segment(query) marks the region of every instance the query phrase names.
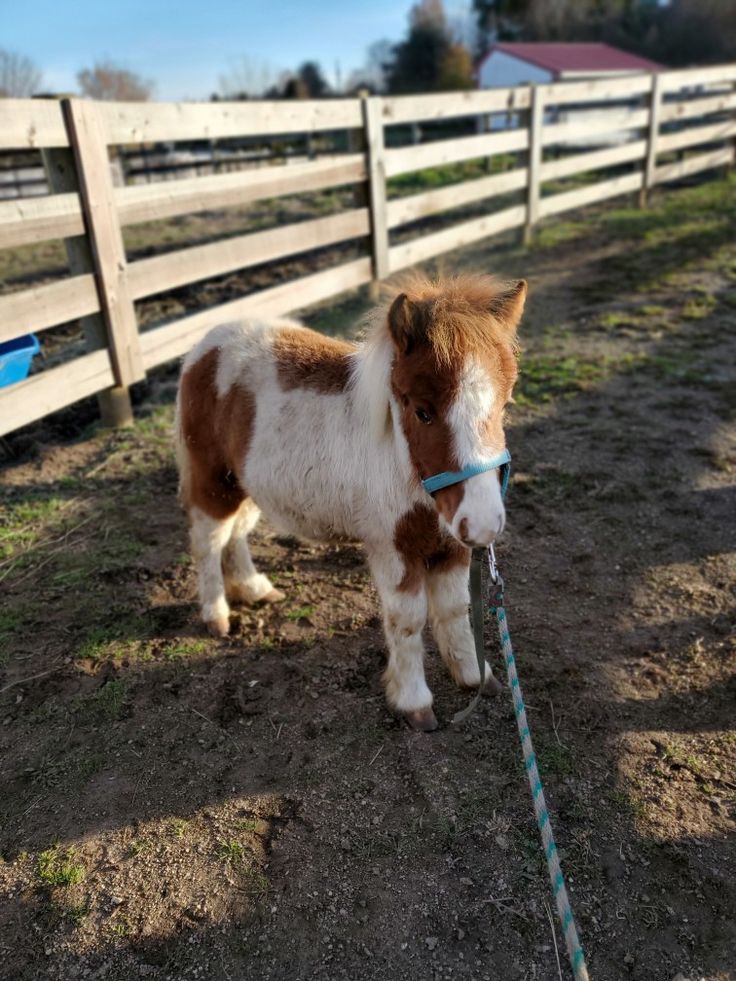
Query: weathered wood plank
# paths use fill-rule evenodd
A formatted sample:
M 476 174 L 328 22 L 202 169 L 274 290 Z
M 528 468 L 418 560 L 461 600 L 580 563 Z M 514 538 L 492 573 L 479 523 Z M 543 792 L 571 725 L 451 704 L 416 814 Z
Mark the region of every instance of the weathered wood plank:
M 700 67 L 689 69 L 666 72 L 661 73 L 663 92 L 668 92 L 686 87 L 698 87 L 715 83 L 736 81 L 736 64 L 728 64 L 710 67 Z
M 387 177 L 392 177 L 406 172 L 424 169 L 435 166 L 494 155 L 500 153 L 526 149 L 528 145 L 528 133 L 526 129 L 516 129 L 492 134 L 466 137 L 452 140 L 442 140 L 410 147 L 385 151 Z
M 257 200 L 322 189 L 365 180 L 367 176 L 363 154 L 352 154 L 344 157 L 322 159 L 309 163 L 284 166 L 276 166 L 255 170 L 116 188 L 115 193 L 121 224 L 125 225 L 171 217 L 187 213 L 247 204 Z
M 82 206 L 79 194 L 80 186 L 74 152 L 70 147 L 42 149 L 42 157 L 49 186 L 54 195 L 72 194 L 81 210 Z M 118 385 L 99 392 L 97 400 L 102 424 L 111 427 L 126 425 L 133 421 L 132 406 L 127 388 Z M 95 261 L 85 225 L 85 234 L 64 238 L 64 245 L 70 271 L 73 277 L 95 273 Z M 99 304 L 99 291 L 98 302 L 94 313 L 80 317 L 80 325 L 87 351 L 94 351 L 108 348 L 108 335 L 107 326 Z
M 523 225 L 526 217 L 526 207 L 521 205 L 499 211 L 480 218 L 461 223 L 444 230 L 393 246 L 389 251 L 390 269 L 392 273 L 445 252 L 460 248 L 484 238 L 493 236 L 509 229 Z
M 180 319 L 145 332 L 140 337 L 146 369 L 184 355 L 201 337 L 218 324 L 257 313 L 262 316 L 275 316 L 300 309 L 344 291 L 363 285 L 371 280 L 372 272 L 371 260 L 366 257 L 250 295 Z
M 77 166 L 81 199 L 94 260 L 101 306 L 107 329 L 110 354 L 117 386 L 127 386 L 145 376 L 140 349 L 136 317 L 127 276 L 127 260 L 114 199 L 106 136 L 98 103 L 77 99 L 64 99 L 62 104 L 68 131 Z
M 543 182 L 601 169 L 623 163 L 642 159 L 646 151 L 646 141 L 638 140 L 617 147 L 585 153 L 580 153 L 543 163 L 541 167 L 541 177 Z
M 525 244 L 530 244 L 533 227 L 537 222 L 539 217 L 539 205 L 541 190 L 542 142 L 543 135 L 545 102 L 544 94 L 541 88 L 537 86 L 532 86 L 531 103 L 531 111 L 529 115 L 529 139 L 527 201 L 526 217 L 523 236 Z
M 711 114 L 736 109 L 736 92 L 713 96 L 705 98 L 691 99 L 673 103 L 667 103 L 662 106 L 660 114 L 660 122 L 668 122 L 705 116 Z
M 664 153 L 708 142 L 714 142 L 731 138 L 736 136 L 736 121 L 730 120 L 708 125 L 693 127 L 676 133 L 660 135 L 657 142 L 658 153 Z
M 545 125 L 542 134 L 542 145 L 546 147 L 553 144 L 573 141 L 589 137 L 636 128 L 643 128 L 647 126 L 649 121 L 649 109 L 631 111 L 621 115 L 611 115 L 608 119 L 604 113 L 601 119 L 595 120 L 572 121 Z
M 99 301 L 94 276 L 86 274 L 0 296 L 0 343 L 33 332 L 40 332 L 50 327 L 80 318 L 99 310 Z
M 304 251 L 369 234 L 370 227 L 367 207 L 223 240 L 206 245 L 187 248 L 130 263 L 128 276 L 132 297 L 138 299 L 177 287 Z
M 527 171 L 525 167 L 485 177 L 462 182 L 446 187 L 389 201 L 387 206 L 388 224 L 390 228 L 420 219 L 436 213 L 497 195 L 525 188 L 527 181 Z
M 383 99 L 382 114 L 385 126 L 407 122 L 437 120 L 465 116 L 490 114 L 496 112 L 511 112 L 528 108 L 530 104 L 528 86 L 488 90 L 389 97 Z
M 85 231 L 78 194 L 72 193 L 26 198 L 18 198 L 0 202 L 0 249 L 35 243 L 57 238 L 64 238 L 83 235 Z
M 660 121 L 662 105 L 662 82 L 660 74 L 655 74 L 652 79 L 652 87 L 649 106 L 650 118 L 647 140 L 647 151 L 643 174 L 643 181 L 640 198 L 641 207 L 645 205 L 648 192 L 655 182 L 655 173 L 660 137 Z
M 194 103 L 133 103 L 119 102 L 99 103 L 111 144 L 117 144 L 186 140 L 216 139 L 257 134 L 268 135 L 351 128 L 362 126 L 360 99 L 324 99 L 245 102 Z
M 100 349 L 46 371 L 41 372 L 11 386 L 0 389 L 0 435 L 8 433 L 114 384 L 114 378 L 108 351 Z
M 12 99 L 0 98 L 0 149 L 14 149 L 67 147 L 69 142 L 60 106 L 58 100 L 28 99 Z
M 645 73 L 632 76 L 613 77 L 575 81 L 563 81 L 539 87 L 543 89 L 545 101 L 548 105 L 563 105 L 572 103 L 601 102 L 625 99 L 648 91 L 651 84 L 649 73 Z
M 731 164 L 733 160 L 733 150 L 730 146 L 718 150 L 689 157 L 685 159 L 657 167 L 654 173 L 654 183 L 658 184 L 688 176 L 701 171 Z
M 638 190 L 643 186 L 643 174 L 639 172 L 633 174 L 625 175 L 592 185 L 543 198 L 540 203 L 540 217 L 544 218 L 573 208 L 582 207 L 612 197 Z
M 368 187 L 371 233 L 371 244 L 374 276 L 375 280 L 383 280 L 388 274 L 388 233 L 386 191 L 386 172 L 383 121 L 382 123 L 382 99 L 377 97 L 363 98 L 364 122 L 364 129 L 366 136 L 366 151 L 368 175 Z

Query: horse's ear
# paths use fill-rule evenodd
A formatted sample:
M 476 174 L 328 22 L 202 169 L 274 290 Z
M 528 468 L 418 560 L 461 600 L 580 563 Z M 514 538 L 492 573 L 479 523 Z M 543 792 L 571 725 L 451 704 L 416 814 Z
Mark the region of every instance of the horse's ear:
M 494 317 L 514 332 L 521 318 L 527 294 L 527 283 L 524 279 L 512 284 L 495 296 L 492 302 L 490 311 Z
M 419 311 L 414 303 L 410 301 L 406 293 L 400 293 L 392 303 L 388 313 L 388 327 L 393 340 L 398 350 L 404 354 L 408 354 L 412 349 L 419 338 L 421 330 Z

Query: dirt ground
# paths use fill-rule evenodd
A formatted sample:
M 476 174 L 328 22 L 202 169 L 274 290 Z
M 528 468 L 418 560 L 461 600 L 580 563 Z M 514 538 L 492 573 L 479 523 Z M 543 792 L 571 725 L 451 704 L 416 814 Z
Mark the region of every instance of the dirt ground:
M 175 370 L 161 371 L 138 390 L 139 423 L 116 434 L 96 429 L 92 403 L 59 415 L 10 438 L 0 480 L 0 976 L 4 979 L 213 979 L 437 979 L 553 981 L 570 973 L 557 967 L 546 879 L 509 696 L 488 697 L 467 724 L 453 728 L 448 720 L 468 700 L 447 678 L 428 638 L 428 674 L 442 728 L 430 736 L 410 731 L 386 709 L 380 683 L 384 654 L 376 596 L 358 547 L 321 546 L 284 538 L 262 525 L 253 548 L 259 565 L 289 596 L 283 607 L 239 610 L 225 642 L 207 637 L 198 621 L 170 437 Z M 553 822 L 593 980 L 667 981 L 736 979 L 735 723 L 736 530 L 736 179 L 661 194 L 648 211 L 608 207 L 545 227 L 531 249 L 482 244 L 444 258 L 442 266 L 527 276 L 531 285 L 518 396 L 507 430 L 515 467 L 508 503 L 508 530 L 500 550 L 511 631 Z M 314 327 L 351 332 L 365 299 L 360 295 L 304 316 Z M 497 675 L 502 669 L 491 624 L 487 636 Z

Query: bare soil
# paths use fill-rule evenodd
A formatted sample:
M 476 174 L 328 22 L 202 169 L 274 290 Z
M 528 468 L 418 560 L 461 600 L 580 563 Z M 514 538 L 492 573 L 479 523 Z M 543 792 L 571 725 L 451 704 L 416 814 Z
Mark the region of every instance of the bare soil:
M 94 428 L 88 402 L 9 439 L 0 497 L 0 978 L 41 979 L 450 979 L 551 981 L 569 975 L 561 946 L 561 975 L 547 909 L 550 897 L 509 697 L 486 698 L 468 724 L 452 728 L 449 719 L 467 701 L 446 676 L 428 638 L 428 674 L 442 728 L 430 736 L 411 732 L 387 710 L 380 683 L 384 654 L 377 602 L 359 547 L 321 546 L 278 536 L 262 525 L 253 547 L 258 564 L 289 596 L 282 607 L 237 610 L 231 638 L 216 642 L 200 625 L 170 442 L 174 370 L 159 372 L 137 391 L 141 419 L 133 430 L 111 433 Z M 554 825 L 590 970 L 595 981 L 725 981 L 736 976 L 735 790 L 736 356 L 736 181 L 732 179 L 659 195 L 650 211 L 605 208 L 544 228 L 532 250 L 481 245 L 446 257 L 442 266 L 528 276 L 531 289 L 518 398 L 507 427 L 515 468 L 509 499 L 509 529 L 500 550 L 511 630 Z M 363 296 L 304 315 L 308 324 L 352 331 Z M 503 672 L 491 623 L 487 640 L 499 677 Z

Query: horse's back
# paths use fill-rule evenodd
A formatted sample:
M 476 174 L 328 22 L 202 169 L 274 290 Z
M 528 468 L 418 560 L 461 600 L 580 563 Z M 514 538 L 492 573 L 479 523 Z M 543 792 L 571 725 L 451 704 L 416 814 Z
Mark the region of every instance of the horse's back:
M 182 495 L 186 507 L 196 506 L 218 520 L 233 514 L 251 490 L 246 484 L 246 458 L 257 442 L 255 454 L 264 466 L 257 466 L 253 475 L 259 485 L 270 482 L 269 475 L 279 467 L 279 447 L 273 443 L 274 431 L 278 431 L 280 447 L 299 457 L 312 442 L 306 430 L 310 421 L 323 434 L 332 410 L 322 397 L 343 393 L 349 385 L 354 345 L 319 334 L 293 321 L 284 319 L 266 321 L 253 319 L 219 325 L 211 330 L 184 359 L 179 387 L 177 433 Z M 262 473 L 267 460 L 269 474 Z M 256 432 L 256 416 L 260 423 Z

